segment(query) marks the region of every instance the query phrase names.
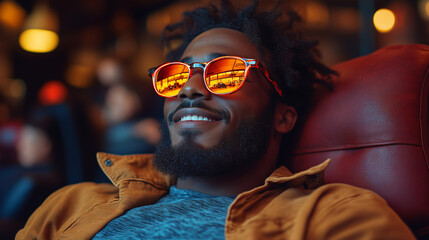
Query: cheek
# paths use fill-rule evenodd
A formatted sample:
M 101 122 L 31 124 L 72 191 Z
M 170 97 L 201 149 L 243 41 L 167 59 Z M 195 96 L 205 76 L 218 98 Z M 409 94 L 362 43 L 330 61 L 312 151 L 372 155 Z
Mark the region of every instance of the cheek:
M 248 86 L 250 87 L 243 86 L 239 91 L 232 95 L 228 104 L 230 107 L 232 119 L 251 119 L 256 117 L 254 116 L 259 116 L 264 113 L 271 103 L 272 104 L 270 93 L 261 87 L 255 86 Z
M 176 108 L 178 104 L 177 104 L 171 99 L 165 99 L 164 102 L 164 118 L 168 125 L 168 114 L 172 112 Z

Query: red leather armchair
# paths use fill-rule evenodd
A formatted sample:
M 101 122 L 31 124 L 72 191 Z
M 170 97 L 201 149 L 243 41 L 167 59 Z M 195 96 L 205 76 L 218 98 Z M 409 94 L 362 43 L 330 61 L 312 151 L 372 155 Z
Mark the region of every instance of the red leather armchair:
M 403 219 L 420 239 L 429 239 L 429 130 L 428 125 L 429 81 L 429 45 L 402 45 L 381 49 L 369 55 L 358 58 L 333 66 L 341 75 L 334 80 L 334 91 L 330 92 L 319 90 L 313 102 L 313 108 L 300 129 L 291 161 L 287 165 L 293 171 L 302 170 L 331 158 L 331 162 L 325 173 L 325 183 L 345 183 L 373 190 L 387 200 L 389 204 Z

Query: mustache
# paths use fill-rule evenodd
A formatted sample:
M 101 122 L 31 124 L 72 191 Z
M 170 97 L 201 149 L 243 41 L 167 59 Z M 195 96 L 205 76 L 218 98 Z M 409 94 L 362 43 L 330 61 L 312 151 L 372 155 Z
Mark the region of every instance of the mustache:
M 169 123 L 171 123 L 173 121 L 173 117 L 175 113 L 181 109 L 186 108 L 190 108 L 192 107 L 205 109 L 217 115 L 221 116 L 222 119 L 230 119 L 230 114 L 228 111 L 219 109 L 215 109 L 209 106 L 202 101 L 200 100 L 186 100 L 182 102 L 181 102 L 177 108 L 173 111 L 170 113 L 169 113 L 167 118 Z

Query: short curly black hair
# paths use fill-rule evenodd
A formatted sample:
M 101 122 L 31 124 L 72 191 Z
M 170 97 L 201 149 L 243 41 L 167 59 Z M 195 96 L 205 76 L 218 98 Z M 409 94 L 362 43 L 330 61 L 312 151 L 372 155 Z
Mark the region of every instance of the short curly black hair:
M 299 115 L 305 112 L 315 84 L 320 83 L 329 87 L 331 74 L 337 74 L 318 60 L 319 54 L 316 48 L 318 42 L 304 39 L 302 32 L 296 29 L 295 23 L 301 21 L 300 16 L 293 10 L 286 11 L 286 18 L 282 17 L 283 13 L 278 7 L 279 0 L 271 11 L 258 11 L 258 0 L 253 0 L 251 4 L 238 11 L 230 0 L 221 0 L 219 7 L 213 4 L 184 13 L 183 21 L 169 25 L 165 28 L 160 42 L 167 51 L 166 60 L 171 61 L 178 61 L 189 43 L 198 35 L 210 29 L 221 27 L 233 29 L 242 32 L 247 35 L 258 48 L 261 59 L 265 48 L 270 52 L 270 65 L 268 69 L 270 74 L 285 94 L 283 101 L 290 106 L 294 107 Z M 178 47 L 173 46 L 179 39 L 180 43 Z

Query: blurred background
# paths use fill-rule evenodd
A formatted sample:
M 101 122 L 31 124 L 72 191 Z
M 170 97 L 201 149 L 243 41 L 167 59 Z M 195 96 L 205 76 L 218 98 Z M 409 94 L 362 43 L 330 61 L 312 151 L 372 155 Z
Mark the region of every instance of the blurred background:
M 147 153 L 153 151 L 160 138 L 160 124 L 163 100 L 153 93 L 151 80 L 147 75 L 147 69 L 163 63 L 163 51 L 158 46 L 158 40 L 165 25 L 180 20 L 182 12 L 208 4 L 206 0 L 0 0 L 0 183 L 0 220 L 1 238 L 9 239 L 47 195 L 63 185 L 85 181 L 107 182 L 95 160 L 95 152 L 102 151 L 119 154 Z M 368 54 L 380 48 L 396 44 L 429 43 L 429 0 L 289 0 L 280 5 L 284 8 L 291 6 L 303 16 L 305 33 L 309 38 L 319 40 L 322 61 L 330 66 L 349 59 Z M 271 9 L 274 1 L 261 1 L 262 8 Z M 249 4 L 247 0 L 235 0 L 238 7 Z

